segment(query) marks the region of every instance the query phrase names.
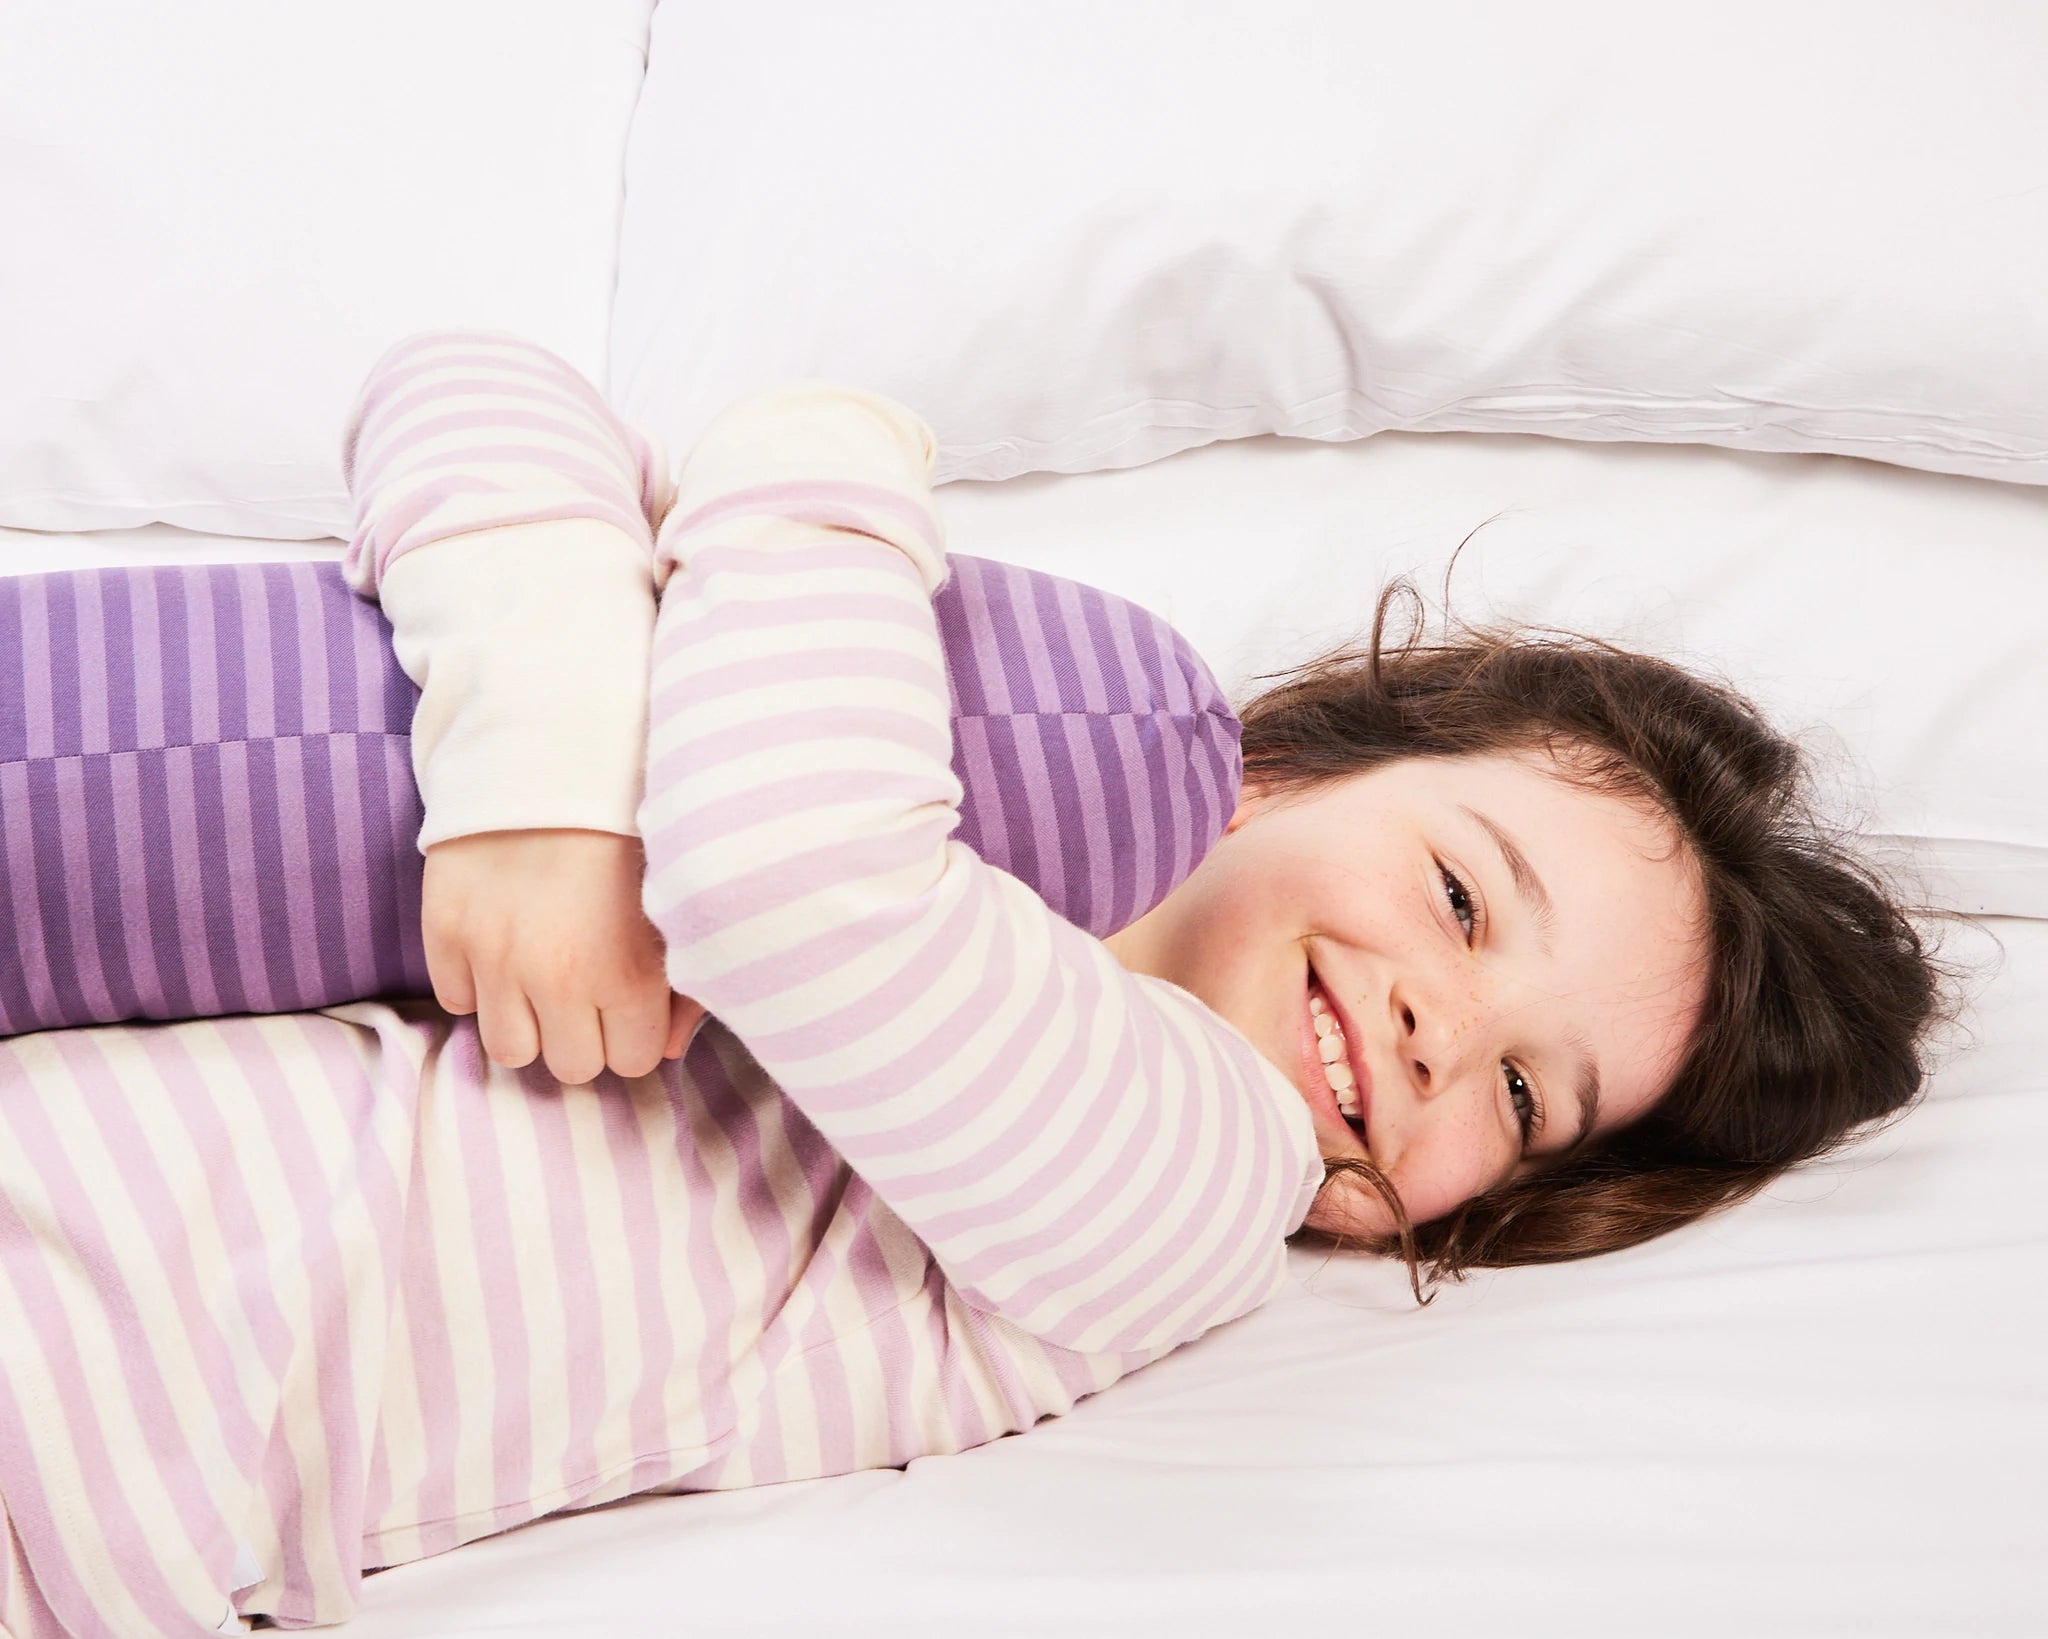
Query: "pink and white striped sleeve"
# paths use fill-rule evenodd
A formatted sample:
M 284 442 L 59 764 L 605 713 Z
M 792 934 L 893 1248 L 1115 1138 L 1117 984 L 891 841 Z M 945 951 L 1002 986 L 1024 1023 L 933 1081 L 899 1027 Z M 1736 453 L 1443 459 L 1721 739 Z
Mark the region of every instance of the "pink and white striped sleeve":
M 672 494 L 660 448 L 618 419 L 589 380 L 548 349 L 503 333 L 449 330 L 420 333 L 393 346 L 373 366 L 350 412 L 342 459 L 356 514 L 343 572 L 357 594 L 383 605 L 400 665 L 423 692 L 412 730 L 414 768 L 426 809 L 418 848 L 478 831 L 564 827 L 635 835 L 644 751 L 646 682 L 655 610 L 651 519 L 660 518 Z
M 1284 1237 L 1302 1222 L 1322 1175 L 1309 1112 L 1284 1075 L 1197 998 L 1165 982 L 1128 973 L 1102 943 L 1052 912 L 1034 891 L 951 838 L 963 789 L 952 772 L 948 684 L 931 599 L 948 572 L 931 491 L 932 435 L 912 413 L 886 399 L 813 381 L 744 402 L 713 423 L 689 458 L 655 549 L 664 590 L 657 622 L 642 833 L 649 858 L 643 905 L 667 942 L 669 981 L 729 1026 L 793 1102 L 933 1254 L 964 1300 L 1052 1343 L 1085 1352 L 1170 1348 L 1267 1301 L 1285 1281 Z

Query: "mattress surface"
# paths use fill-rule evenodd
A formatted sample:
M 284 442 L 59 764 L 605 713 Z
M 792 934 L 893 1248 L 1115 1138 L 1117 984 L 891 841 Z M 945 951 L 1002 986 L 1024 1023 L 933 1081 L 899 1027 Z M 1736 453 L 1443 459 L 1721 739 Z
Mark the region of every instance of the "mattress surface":
M 1936 925 L 1971 997 L 1921 1104 L 1888 1130 L 1783 1180 L 1755 1202 L 1647 1246 L 1579 1264 L 1481 1273 L 1417 1311 L 1398 1264 L 1296 1249 L 1286 1295 L 1020 1437 L 891 1470 L 736 1493 L 644 1498 L 534 1525 L 368 1579 L 356 1636 L 544 1634 L 1252 1635 L 1357 1621 L 1385 1634 L 1994 1636 L 2048 1632 L 2039 1544 L 2048 1537 L 2048 1189 L 2048 920 L 1983 914 Z M 1826 458 L 1568 445 L 1530 439 L 1396 435 L 1334 448 L 1267 439 L 1210 447 L 1133 471 L 943 488 L 950 547 L 1089 580 L 1150 606 L 1183 628 L 1239 702 L 1270 672 L 1362 627 L 1381 576 L 1408 569 L 1433 593 L 1452 550 L 1477 527 L 1451 583 L 1460 609 L 1476 615 L 1569 605 L 1576 625 L 1711 661 L 1813 739 L 1844 803 L 1890 837 L 1974 844 L 1914 857 L 1949 901 L 2024 907 L 2030 857 L 2024 779 L 1965 788 L 1970 748 L 2026 690 L 2048 582 L 2048 497 Z M 340 543 L 234 542 L 162 528 L 80 538 L 0 532 L 0 573 L 158 562 L 340 556 Z M 2007 588 L 1973 616 L 1961 605 L 1973 584 Z M 1829 596 L 1795 595 L 1813 575 L 1837 581 Z

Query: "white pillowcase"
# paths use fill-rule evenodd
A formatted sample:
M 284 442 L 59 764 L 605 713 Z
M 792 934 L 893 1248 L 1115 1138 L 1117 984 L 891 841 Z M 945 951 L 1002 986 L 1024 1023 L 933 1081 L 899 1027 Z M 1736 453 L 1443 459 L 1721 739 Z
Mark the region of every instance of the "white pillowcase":
M 375 357 L 401 336 L 436 324 L 507 329 L 544 343 L 602 382 L 627 126 L 642 77 L 650 0 L 361 0 L 316 6 L 233 0 L 169 6 L 152 0 L 32 1 L 0 7 L 0 317 L 0 524 L 52 532 L 117 528 L 160 520 L 203 531 L 297 539 L 349 532 L 338 448 L 346 409 Z
M 1845 453 L 1944 472 L 2048 483 L 2048 126 L 2048 8 L 2026 4 L 1728 3 L 1670 8 L 1625 0 L 1416 4 L 1414 0 L 1047 0 L 993 7 L 920 0 L 661 6 L 631 143 L 611 360 L 613 396 L 624 413 L 682 449 L 734 398 L 798 375 L 840 378 L 908 402 L 941 437 L 941 480 L 1132 466 L 1211 441 L 1271 432 L 1336 441 L 1390 429 L 1483 431 Z

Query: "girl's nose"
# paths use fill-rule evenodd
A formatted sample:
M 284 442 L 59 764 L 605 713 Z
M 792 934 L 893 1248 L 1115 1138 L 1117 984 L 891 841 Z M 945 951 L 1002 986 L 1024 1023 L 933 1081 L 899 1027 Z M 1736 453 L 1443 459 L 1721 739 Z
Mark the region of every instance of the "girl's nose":
M 1393 1000 L 1394 1020 L 1397 1027 L 1397 1046 L 1419 1095 L 1426 1098 L 1437 1096 L 1455 1081 L 1476 1037 L 1469 1020 L 1454 1016 L 1448 1006 L 1434 1002 L 1413 987 L 1397 988 Z

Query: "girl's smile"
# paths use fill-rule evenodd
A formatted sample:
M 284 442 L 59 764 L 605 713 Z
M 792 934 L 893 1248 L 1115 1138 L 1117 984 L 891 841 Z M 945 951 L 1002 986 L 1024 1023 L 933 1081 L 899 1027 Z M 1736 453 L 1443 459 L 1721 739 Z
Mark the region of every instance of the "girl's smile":
M 1306 973 L 1302 1018 L 1303 1094 L 1316 1116 L 1324 1154 L 1366 1153 L 1363 1137 L 1369 1130 L 1371 1075 L 1361 1055 L 1351 1045 L 1341 1005 L 1322 988 L 1311 967 Z M 1340 1094 L 1334 1083 L 1346 1080 L 1352 1084 Z M 1347 1103 L 1356 1107 L 1348 1113 L 1344 1107 Z M 1347 1150 L 1343 1138 L 1352 1140 Z
M 1675 1075 L 1704 1000 L 1704 908 L 1696 865 L 1671 822 L 1636 800 L 1576 783 L 1544 752 L 1396 760 L 1300 794 L 1268 794 L 1250 781 L 1224 836 L 1166 901 L 1106 942 L 1123 963 L 1186 988 L 1239 1029 L 1288 1075 L 1311 1110 L 1324 1157 L 1369 1158 L 1392 1182 L 1413 1222 L 1427 1223 L 1515 1173 L 1532 1170 L 1647 1111 Z M 1367 1190 L 1329 1191 L 1315 1203 L 1306 1225 L 1360 1236 L 1392 1230 L 1386 1206 Z

